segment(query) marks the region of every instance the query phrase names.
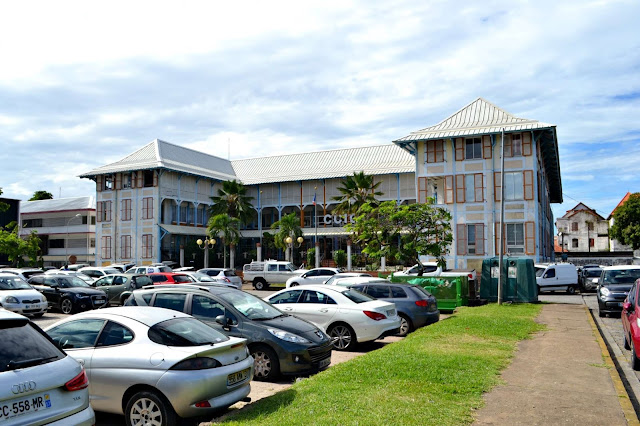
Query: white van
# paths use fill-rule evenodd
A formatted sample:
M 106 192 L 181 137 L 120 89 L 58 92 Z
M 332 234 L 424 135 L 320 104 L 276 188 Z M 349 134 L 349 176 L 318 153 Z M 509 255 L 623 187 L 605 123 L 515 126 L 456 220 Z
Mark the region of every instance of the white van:
M 536 280 L 539 293 L 545 291 L 565 291 L 569 294 L 574 294 L 578 288 L 578 276 L 576 266 L 570 263 L 559 263 L 555 264 L 535 264 L 536 274 Z

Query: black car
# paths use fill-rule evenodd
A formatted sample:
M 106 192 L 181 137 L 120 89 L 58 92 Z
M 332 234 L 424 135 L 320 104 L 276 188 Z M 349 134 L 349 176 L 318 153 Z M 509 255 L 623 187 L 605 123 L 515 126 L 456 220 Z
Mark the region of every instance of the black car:
M 254 379 L 259 380 L 273 380 L 281 374 L 290 375 L 304 375 L 326 369 L 330 365 L 333 345 L 331 339 L 321 329 L 306 321 L 285 313 L 254 295 L 235 289 L 223 287 L 201 286 L 187 284 L 150 286 L 132 292 L 132 296 L 125 302 L 125 306 L 152 306 L 172 309 L 189 314 L 227 335 L 246 339 L 250 351 L 255 360 Z
M 640 276 L 640 266 L 624 265 L 626 266 L 614 266 L 606 267 L 602 270 L 597 291 L 597 295 L 599 312 L 599 316 L 603 317 L 607 314 L 620 314 L 622 311 L 622 306 L 633 284 Z
M 67 314 L 103 307 L 107 304 L 107 297 L 104 291 L 92 288 L 83 280 L 72 275 L 48 275 L 42 274 L 31 277 L 28 281 L 34 288 L 44 294 L 47 299 L 50 308 L 55 308 Z

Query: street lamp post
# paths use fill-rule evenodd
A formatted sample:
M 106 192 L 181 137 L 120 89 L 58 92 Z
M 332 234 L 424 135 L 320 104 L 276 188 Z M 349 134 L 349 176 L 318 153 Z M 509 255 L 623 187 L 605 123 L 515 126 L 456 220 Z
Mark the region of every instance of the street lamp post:
M 82 216 L 80 215 L 82 214 L 78 213 L 77 214 L 68 220 L 66 224 L 66 228 L 65 249 L 65 265 L 68 265 L 69 260 L 68 257 L 69 234 L 69 226 L 70 222 L 76 218 Z
M 216 243 L 216 241 L 213 237 L 209 236 L 207 237 L 206 237 L 204 241 L 202 239 L 198 239 L 196 242 L 199 248 L 203 250 L 204 250 L 204 268 L 208 268 L 209 250 L 210 249 L 214 247 Z
M 285 239 L 285 243 L 287 244 L 288 259 L 287 260 L 291 262 L 293 261 L 293 253 L 294 241 L 292 237 L 288 235 Z M 296 247 L 300 247 L 303 242 L 304 242 L 304 238 L 301 236 L 296 239 L 297 243 Z

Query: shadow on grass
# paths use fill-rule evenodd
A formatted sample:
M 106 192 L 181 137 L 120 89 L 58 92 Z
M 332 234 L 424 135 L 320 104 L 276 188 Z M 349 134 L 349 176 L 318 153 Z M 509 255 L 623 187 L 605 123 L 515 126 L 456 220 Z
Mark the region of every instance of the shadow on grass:
M 294 389 L 290 388 L 279 392 L 271 396 L 260 399 L 260 404 L 250 404 L 240 409 L 231 409 L 211 420 L 211 424 L 218 424 L 229 420 L 233 420 L 235 415 L 242 412 L 244 417 L 242 420 L 250 422 L 259 420 L 262 416 L 267 416 L 289 405 L 295 400 L 297 392 Z

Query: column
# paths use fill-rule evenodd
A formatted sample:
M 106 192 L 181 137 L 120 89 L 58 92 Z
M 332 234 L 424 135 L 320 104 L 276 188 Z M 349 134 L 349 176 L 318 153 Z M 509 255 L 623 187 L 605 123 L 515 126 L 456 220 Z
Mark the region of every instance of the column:
M 347 271 L 351 271 L 352 270 L 352 266 L 351 251 L 352 242 L 349 238 L 347 241 Z

